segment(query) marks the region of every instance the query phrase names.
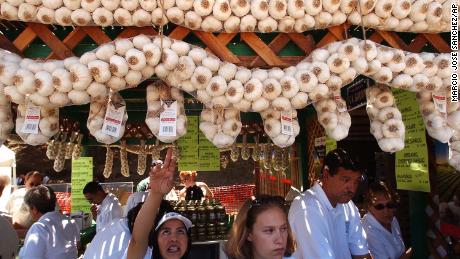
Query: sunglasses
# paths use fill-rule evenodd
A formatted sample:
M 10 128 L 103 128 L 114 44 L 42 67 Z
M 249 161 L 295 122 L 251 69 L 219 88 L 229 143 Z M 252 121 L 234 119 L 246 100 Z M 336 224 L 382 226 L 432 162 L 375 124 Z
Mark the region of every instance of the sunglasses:
M 388 202 L 387 204 L 381 204 L 381 203 L 373 205 L 373 206 L 376 210 L 380 210 L 379 211 L 384 209 L 385 207 L 389 209 L 393 209 L 396 208 L 396 203 L 392 202 Z

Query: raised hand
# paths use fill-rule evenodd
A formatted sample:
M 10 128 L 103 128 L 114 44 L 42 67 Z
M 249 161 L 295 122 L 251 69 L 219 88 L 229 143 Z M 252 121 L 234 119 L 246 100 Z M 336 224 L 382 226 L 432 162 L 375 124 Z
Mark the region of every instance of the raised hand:
M 168 150 L 163 164 L 152 167 L 149 173 L 150 181 L 151 192 L 155 192 L 160 194 L 165 195 L 170 192 L 170 191 L 174 186 L 174 174 L 176 170 L 176 159 L 172 157 L 173 152 L 170 147 Z

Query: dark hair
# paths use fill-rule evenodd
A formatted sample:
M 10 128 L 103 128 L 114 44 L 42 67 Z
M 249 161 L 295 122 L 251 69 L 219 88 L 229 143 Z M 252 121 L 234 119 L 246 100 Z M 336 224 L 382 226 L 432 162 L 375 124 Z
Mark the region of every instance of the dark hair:
M 249 234 L 259 215 L 260 214 L 265 211 L 272 208 L 279 208 L 285 213 L 287 218 L 288 212 L 288 207 L 283 197 L 278 196 L 260 195 L 253 199 L 248 199 L 243 205 L 239 211 L 238 215 L 232 227 L 228 241 L 225 247 L 225 251 L 228 257 L 232 259 L 248 259 L 253 257 L 251 244 L 247 239 Z M 294 252 L 295 244 L 291 230 L 289 227 L 288 233 L 288 237 L 286 249 L 284 256 L 289 256 Z
M 186 193 L 185 200 L 201 200 L 204 196 L 202 189 L 196 185 L 192 186 L 191 186 L 186 189 Z
M 156 217 L 154 226 L 151 232 L 150 233 L 149 240 L 149 244 L 152 248 L 152 259 L 157 259 L 162 258 L 158 244 L 158 239 L 159 231 L 157 231 L 153 230 L 157 227 L 159 222 L 164 215 L 169 212 L 173 212 L 174 211 L 169 201 L 163 200 L 162 199 L 157 217 Z M 191 229 L 190 228 L 187 232 L 188 241 L 187 248 L 184 255 L 181 259 L 187 259 L 191 249 L 192 245 L 191 233 Z
M 91 182 L 87 183 L 83 190 L 83 194 L 89 193 L 94 194 L 96 194 L 98 192 L 104 192 L 104 189 L 103 189 L 101 184 L 98 182 L 92 181 L 94 182 Z
M 392 201 L 398 203 L 398 195 L 387 186 L 384 182 L 380 181 L 378 182 L 374 182 L 369 184 L 368 189 L 368 191 L 365 197 L 365 202 L 368 207 L 372 205 L 373 201 L 374 198 L 378 195 L 383 195 L 387 197 Z
M 340 167 L 341 167 L 347 170 L 360 171 L 360 167 L 359 169 L 357 162 L 344 150 L 339 148 L 331 151 L 327 154 L 324 160 L 323 170 L 326 169 L 328 170 L 330 176 L 334 176 L 337 172 L 339 168 Z
M 30 188 L 25 194 L 24 199 L 25 204 L 31 208 L 35 208 L 42 214 L 49 212 L 54 211 L 56 206 L 56 197 L 54 191 L 50 187 L 41 185 L 34 187 Z

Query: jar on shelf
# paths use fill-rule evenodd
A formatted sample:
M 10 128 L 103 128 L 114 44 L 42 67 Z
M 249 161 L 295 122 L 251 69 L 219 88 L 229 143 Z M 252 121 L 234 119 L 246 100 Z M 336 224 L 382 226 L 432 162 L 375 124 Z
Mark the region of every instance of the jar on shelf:
M 207 221 L 209 223 L 215 223 L 216 221 L 216 214 L 213 206 L 210 205 L 206 207 L 206 212 L 208 216 Z
M 201 206 L 197 208 L 197 214 L 198 220 L 197 220 L 198 222 L 203 224 L 207 223 L 207 212 L 205 207 Z

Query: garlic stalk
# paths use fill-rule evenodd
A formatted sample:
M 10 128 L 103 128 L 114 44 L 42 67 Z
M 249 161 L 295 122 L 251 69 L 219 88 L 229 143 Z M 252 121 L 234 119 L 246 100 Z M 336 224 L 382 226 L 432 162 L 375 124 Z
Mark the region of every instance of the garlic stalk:
M 146 163 L 147 155 L 146 151 L 145 140 L 141 139 L 141 142 L 139 147 L 138 160 L 137 172 L 139 175 L 143 175 L 145 173 L 146 169 Z
M 120 153 L 120 166 L 121 174 L 126 177 L 129 177 L 130 175 L 128 159 L 127 154 L 126 145 L 126 141 L 122 140 L 121 142 Z
M 114 155 L 113 151 L 110 147 L 110 145 L 106 145 L 106 156 L 104 168 L 103 172 L 103 176 L 106 178 L 109 178 L 112 173 L 113 163 L 113 159 Z

